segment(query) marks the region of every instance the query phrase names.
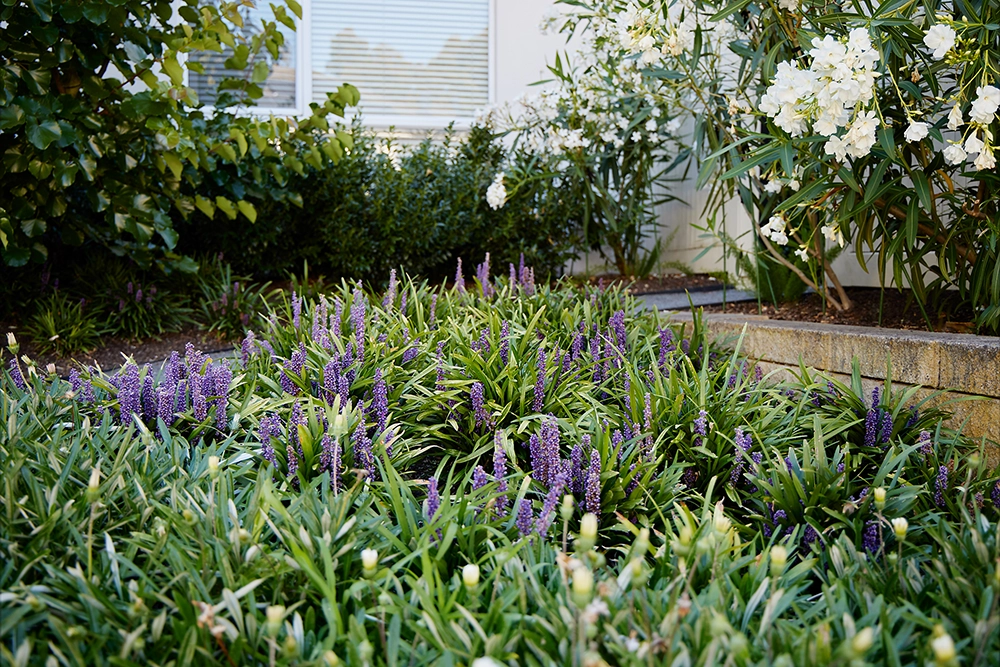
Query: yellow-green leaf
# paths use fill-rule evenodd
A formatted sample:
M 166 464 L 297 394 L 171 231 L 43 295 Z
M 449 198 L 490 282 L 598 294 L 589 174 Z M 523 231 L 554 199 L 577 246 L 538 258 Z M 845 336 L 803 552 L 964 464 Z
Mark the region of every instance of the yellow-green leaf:
M 238 210 L 253 223 L 256 221 L 257 213 L 254 207 L 251 203 L 244 200 L 239 200 L 237 203 Z
M 211 201 L 198 194 L 195 198 L 195 206 L 208 217 L 213 220 L 216 206 Z
M 183 69 L 181 65 L 178 62 L 174 53 L 170 53 L 169 55 L 165 56 L 162 62 L 162 68 L 171 80 L 172 84 L 177 86 L 182 85 L 184 76 Z
M 240 156 L 245 156 L 248 149 L 247 141 L 244 133 L 239 129 L 235 127 L 230 127 L 230 136 L 236 140 L 240 152 Z
M 236 210 L 231 201 L 224 197 L 217 196 L 215 201 L 217 207 L 231 219 L 235 219 L 237 214 Z
M 174 153 L 166 153 L 162 155 L 166 165 L 171 171 L 176 179 L 179 179 L 182 171 L 183 165 L 179 157 Z

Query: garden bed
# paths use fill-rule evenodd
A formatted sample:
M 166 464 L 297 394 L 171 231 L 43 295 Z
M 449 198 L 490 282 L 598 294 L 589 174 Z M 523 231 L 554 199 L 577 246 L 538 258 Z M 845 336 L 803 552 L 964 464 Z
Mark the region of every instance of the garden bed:
M 980 445 L 950 431 L 940 410 L 895 383 L 866 390 L 858 373 L 842 381 L 816 374 L 772 384 L 749 361 L 715 345 L 696 319 L 688 332 L 637 306 L 622 290 L 551 290 L 528 283 L 429 290 L 405 281 L 376 296 L 348 288 L 271 305 L 270 325 L 243 342 L 235 358 L 209 360 L 192 345 L 157 374 L 130 363 L 113 373 L 75 372 L 67 382 L 4 352 L 0 397 L 2 479 L 0 545 L 7 568 L 0 569 L 0 655 L 7 664 L 40 665 L 71 655 L 76 663 L 279 664 L 645 665 L 728 660 L 734 664 L 923 663 L 948 652 L 971 664 L 1000 650 L 1000 620 L 995 591 L 1000 484 Z

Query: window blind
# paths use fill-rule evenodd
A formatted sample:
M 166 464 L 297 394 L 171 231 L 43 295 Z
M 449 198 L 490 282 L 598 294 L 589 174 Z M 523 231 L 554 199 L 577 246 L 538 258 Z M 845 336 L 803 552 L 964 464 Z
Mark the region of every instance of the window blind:
M 488 29 L 490 0 L 311 0 L 311 55 L 313 100 L 322 102 L 327 92 L 346 82 L 357 86 L 361 92 L 360 108 L 364 116 L 427 116 L 468 118 L 489 102 Z
M 267 59 L 270 70 L 268 78 L 261 84 L 263 96 L 256 101 L 256 106 L 265 109 L 287 109 L 293 112 L 296 106 L 296 33 L 281 25 L 284 43 L 279 52 L 279 58 L 275 61 L 265 48 L 256 57 Z M 201 102 L 210 105 L 215 103 L 217 87 L 221 80 L 228 77 L 249 78 L 252 68 L 252 63 L 244 70 L 228 70 L 223 63 L 232 55 L 232 49 L 225 47 L 221 53 L 199 54 L 198 61 L 204 68 L 204 74 L 190 71 L 188 85 L 195 89 Z M 274 20 L 268 3 L 258 2 L 256 7 L 246 7 L 241 10 L 244 18 L 243 35 L 247 38 L 261 31 L 261 20 Z

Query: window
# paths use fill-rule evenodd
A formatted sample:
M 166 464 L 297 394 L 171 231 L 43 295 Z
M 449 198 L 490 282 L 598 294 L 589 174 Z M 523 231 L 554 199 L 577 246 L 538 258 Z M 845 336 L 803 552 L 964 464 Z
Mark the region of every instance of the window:
M 326 93 L 346 82 L 355 85 L 362 92 L 359 108 L 366 125 L 435 129 L 454 121 L 461 127 L 470 121 L 476 110 L 490 103 L 490 42 L 491 0 L 301 0 L 304 15 L 298 33 L 286 32 L 286 42 L 277 61 L 271 63 L 271 73 L 264 85 L 264 96 L 256 105 L 263 112 L 303 113 L 311 101 L 324 101 Z M 205 74 L 192 73 L 190 81 L 202 100 L 210 103 L 214 98 L 214 86 L 225 71 L 224 62 L 229 53 L 204 59 Z M 248 12 L 247 25 L 271 15 L 266 0 L 257 0 L 258 8 Z

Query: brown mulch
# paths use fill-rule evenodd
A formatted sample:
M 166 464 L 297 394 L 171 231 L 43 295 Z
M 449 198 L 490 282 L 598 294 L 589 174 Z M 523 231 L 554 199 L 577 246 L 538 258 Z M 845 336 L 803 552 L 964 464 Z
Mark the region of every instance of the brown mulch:
M 705 306 L 705 312 L 763 315 L 771 319 L 888 328 L 908 330 L 928 330 L 958 333 L 974 333 L 971 312 L 955 311 L 949 316 L 946 311 L 928 310 L 928 315 L 931 319 L 930 327 L 916 302 L 905 291 L 887 289 L 883 292 L 877 288 L 847 287 L 845 289 L 854 306 L 848 311 L 836 311 L 825 307 L 818 294 L 808 294 L 798 301 L 776 305 L 753 302 L 730 303 L 726 305 Z
M 591 285 L 609 287 L 620 284 L 628 286 L 630 294 L 637 295 L 676 291 L 708 289 L 721 289 L 723 283 L 711 275 L 703 274 L 692 274 L 673 273 L 661 275 L 653 275 L 642 279 L 614 274 L 606 274 L 590 277 L 587 282 Z
M 61 358 L 53 354 L 39 354 L 27 339 L 27 335 L 17 335 L 20 346 L 19 355 L 26 355 L 42 367 L 53 362 L 59 374 L 64 376 L 73 368 L 95 365 L 106 370 L 121 366 L 129 356 L 138 364 L 157 362 L 166 358 L 174 351 L 183 354 L 186 343 L 191 342 L 200 350 L 207 354 L 230 350 L 232 346 L 213 333 L 191 328 L 178 332 L 164 334 L 157 338 L 135 341 L 109 337 L 101 339 L 101 345 L 96 349 L 88 353 L 79 353 L 70 358 Z M 4 332 L 13 330 L 16 335 L 18 330 L 9 326 L 1 330 Z

